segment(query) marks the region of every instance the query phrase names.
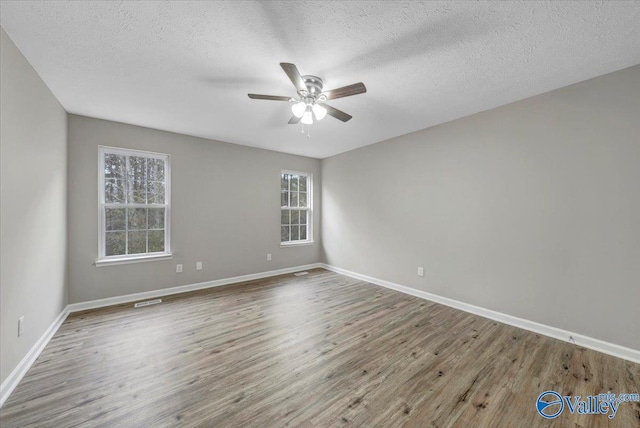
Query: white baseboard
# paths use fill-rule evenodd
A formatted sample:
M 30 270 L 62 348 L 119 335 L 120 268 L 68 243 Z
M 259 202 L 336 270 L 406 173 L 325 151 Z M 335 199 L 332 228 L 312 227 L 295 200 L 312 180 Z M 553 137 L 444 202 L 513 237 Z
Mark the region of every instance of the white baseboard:
M 209 288 L 287 274 L 321 267 L 320 263 L 311 264 L 240 276 L 205 282 L 174 287 L 157 290 L 114 297 L 85 302 L 69 304 L 59 315 L 6 379 L 0 387 L 0 407 L 2 407 L 7 399 L 21 380 L 67 317 L 69 313 L 143 300 Z
M 66 318 L 69 313 L 66 307 L 56 318 L 44 333 L 32 347 L 25 356 L 0 386 L 0 407 L 2 407 L 10 395 L 35 361 Z
M 575 344 L 590 349 L 640 364 L 640 351 L 611 343 L 554 327 L 491 310 L 448 298 L 365 275 L 322 263 L 321 267 L 337 273 L 417 297 L 438 303 L 503 323 L 568 342 L 572 336 Z
M 233 277 L 210 281 L 199 283 L 173 287 L 150 291 L 84 302 L 69 304 L 67 308 L 70 313 L 86 310 L 150 299 L 177 294 L 204 289 L 270 277 L 321 267 L 320 263 L 299 266 Z

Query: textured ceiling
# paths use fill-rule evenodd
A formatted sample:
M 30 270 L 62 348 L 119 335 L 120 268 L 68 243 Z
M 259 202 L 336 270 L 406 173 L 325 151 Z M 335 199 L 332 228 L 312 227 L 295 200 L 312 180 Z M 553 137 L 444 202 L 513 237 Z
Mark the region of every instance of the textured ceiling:
M 615 2 L 311 2 L 124 2 L 2 1 L 0 23 L 68 112 L 246 145 L 321 158 L 418 130 L 640 63 L 640 1 Z M 247 92 L 280 95 L 295 95 L 293 86 L 279 66 L 280 62 L 294 62 L 303 74 L 314 74 L 324 79 L 326 89 L 363 81 L 369 92 L 328 103 L 354 116 L 348 124 L 329 117 L 311 127 L 311 139 L 303 137 L 300 126 L 286 125 L 291 115 L 288 103 L 248 99 Z

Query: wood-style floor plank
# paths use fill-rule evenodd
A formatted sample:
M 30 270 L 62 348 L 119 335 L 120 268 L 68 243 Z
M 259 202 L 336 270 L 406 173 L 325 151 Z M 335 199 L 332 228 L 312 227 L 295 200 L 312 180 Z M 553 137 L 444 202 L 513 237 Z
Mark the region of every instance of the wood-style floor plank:
M 565 395 L 589 395 L 608 392 L 640 392 L 640 365 L 323 270 L 317 269 L 302 277 L 288 275 L 168 297 L 159 305 L 135 309 L 129 304 L 72 314 L 61 327 L 0 411 L 0 427 L 195 427 L 336 426 L 433 427 L 640 426 L 640 403 L 622 403 L 613 421 L 602 415 L 571 415 L 566 411 L 557 419 L 548 422 L 536 413 L 535 400 L 542 391 L 555 390 Z

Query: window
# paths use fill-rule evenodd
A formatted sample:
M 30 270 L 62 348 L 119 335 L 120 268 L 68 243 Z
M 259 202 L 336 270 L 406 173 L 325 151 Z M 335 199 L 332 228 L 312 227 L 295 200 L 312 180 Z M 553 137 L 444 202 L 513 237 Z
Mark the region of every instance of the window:
M 306 173 L 287 171 L 282 171 L 281 176 L 281 245 L 301 243 L 309 243 L 313 242 L 312 229 L 312 175 Z
M 99 259 L 96 263 L 123 260 L 145 259 L 170 255 L 169 229 L 170 201 L 170 168 L 168 155 L 105 147 L 99 147 L 99 192 L 100 212 Z

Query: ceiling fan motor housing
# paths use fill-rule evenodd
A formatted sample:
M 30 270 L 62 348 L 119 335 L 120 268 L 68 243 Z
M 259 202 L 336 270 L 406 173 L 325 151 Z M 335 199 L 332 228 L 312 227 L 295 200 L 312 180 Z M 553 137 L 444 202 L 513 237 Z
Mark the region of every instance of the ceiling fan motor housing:
M 323 88 L 323 81 L 319 77 L 310 75 L 306 75 L 301 77 L 302 78 L 306 87 L 308 91 L 308 95 L 314 97 L 314 98 L 318 97 L 321 93 Z

